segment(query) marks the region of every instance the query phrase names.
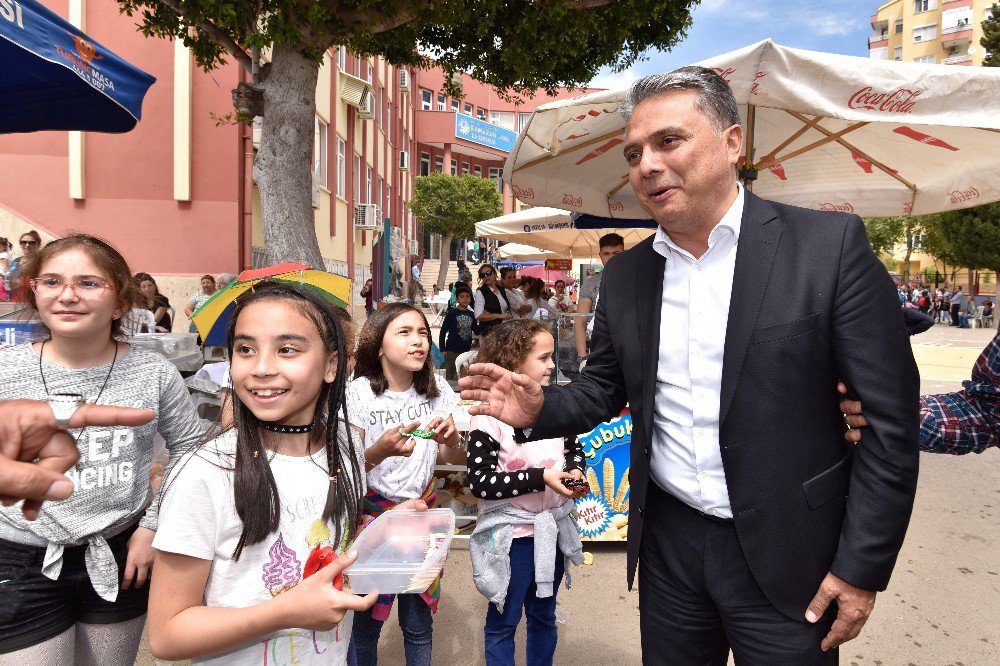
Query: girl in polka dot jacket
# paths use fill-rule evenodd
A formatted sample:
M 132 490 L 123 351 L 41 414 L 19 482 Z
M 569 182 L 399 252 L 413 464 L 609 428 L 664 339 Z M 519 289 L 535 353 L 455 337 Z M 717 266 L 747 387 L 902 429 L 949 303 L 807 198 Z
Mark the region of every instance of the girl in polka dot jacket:
M 583 479 L 585 462 L 580 443 L 558 438 L 516 443 L 513 428 L 490 416 L 473 416 L 471 426 L 468 459 L 469 480 L 472 494 L 479 500 L 480 515 L 495 508 L 499 501 L 536 514 L 556 509 L 571 501 L 575 491 L 565 485 L 566 481 Z M 528 646 L 527 663 L 551 665 L 557 641 L 555 615 L 556 593 L 564 573 L 564 555 L 555 549 L 555 568 L 551 596 L 539 597 L 536 582 L 534 525 L 515 524 L 509 553 L 510 579 L 501 611 L 494 603 L 489 604 L 485 631 L 486 665 L 514 664 L 514 638 L 523 610 L 527 616 Z M 553 367 L 554 340 L 546 325 L 540 321 L 520 319 L 504 322 L 486 336 L 480 346 L 477 362 L 492 363 L 530 377 L 547 386 Z

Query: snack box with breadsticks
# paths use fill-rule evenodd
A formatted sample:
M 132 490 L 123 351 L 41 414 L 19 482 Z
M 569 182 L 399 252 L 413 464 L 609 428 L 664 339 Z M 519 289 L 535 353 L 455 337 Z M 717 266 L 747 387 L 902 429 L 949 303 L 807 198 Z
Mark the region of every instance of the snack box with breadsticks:
M 623 541 L 627 539 L 630 489 L 629 479 L 630 451 L 632 428 L 631 416 L 627 409 L 619 417 L 599 425 L 591 431 L 577 437 L 582 444 L 587 466 L 585 478 L 590 491 L 576 499 L 579 530 L 583 541 Z

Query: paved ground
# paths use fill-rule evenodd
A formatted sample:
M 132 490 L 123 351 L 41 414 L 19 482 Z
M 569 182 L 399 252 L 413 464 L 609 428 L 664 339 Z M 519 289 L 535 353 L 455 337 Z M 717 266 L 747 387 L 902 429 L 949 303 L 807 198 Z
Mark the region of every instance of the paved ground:
M 1000 452 L 992 450 L 983 455 L 958 457 L 923 454 L 916 508 L 889 590 L 879 595 L 874 613 L 862 635 L 841 650 L 841 663 L 856 666 L 1000 665 L 1000 630 L 996 622 L 1000 604 Z M 637 593 L 627 591 L 624 584 L 625 558 L 623 544 L 593 544 L 586 547 L 594 556 L 594 565 L 581 567 L 575 572 L 573 589 L 560 591 L 560 614 L 565 616 L 555 663 L 577 665 L 640 664 Z M 483 664 L 482 628 L 486 603 L 473 587 L 467 550 L 460 546 L 450 555 L 444 587 L 444 602 L 436 618 L 434 664 Z M 914 341 L 914 351 L 921 369 L 923 393 L 955 390 L 995 331 L 936 326 Z M 404 664 L 401 636 L 393 618 L 385 629 L 381 663 L 392 666 Z M 136 664 L 151 666 L 157 662 L 143 652 Z M 518 663 L 524 663 L 523 628 L 519 640 Z

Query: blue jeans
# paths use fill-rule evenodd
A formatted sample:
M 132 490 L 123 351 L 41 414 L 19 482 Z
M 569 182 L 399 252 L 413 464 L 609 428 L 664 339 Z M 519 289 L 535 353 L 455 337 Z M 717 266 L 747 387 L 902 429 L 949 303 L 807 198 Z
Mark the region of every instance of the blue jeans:
M 433 619 L 431 609 L 419 594 L 401 594 L 396 596 L 395 601 L 400 626 L 403 632 L 406 666 L 430 666 L 431 662 L 433 627 Z M 376 666 L 378 662 L 377 645 L 384 622 L 373 619 L 371 609 L 363 612 L 355 612 L 348 660 L 349 666 Z
M 552 666 L 558 635 L 555 616 L 556 595 L 564 573 L 564 556 L 557 551 L 553 596 L 546 598 L 537 598 L 534 567 L 534 540 L 531 536 L 513 539 L 510 551 L 511 575 L 503 612 L 499 612 L 494 604 L 489 604 L 486 622 L 484 629 L 486 666 L 513 666 L 515 662 L 515 633 L 520 622 L 523 609 L 527 619 L 527 635 L 526 648 L 527 666 Z

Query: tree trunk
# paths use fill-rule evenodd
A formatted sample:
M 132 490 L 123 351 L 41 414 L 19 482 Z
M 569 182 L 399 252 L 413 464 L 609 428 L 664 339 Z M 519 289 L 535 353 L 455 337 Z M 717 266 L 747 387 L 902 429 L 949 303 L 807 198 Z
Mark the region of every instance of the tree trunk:
M 450 262 L 450 247 L 454 234 L 451 232 L 445 234 L 442 241 L 442 246 L 441 257 L 437 281 L 438 288 L 443 290 L 447 288 L 447 275 Z
M 263 84 L 264 93 L 260 147 L 254 163 L 253 176 L 261 197 L 266 260 L 268 265 L 285 262 L 299 262 L 323 270 L 324 265 L 316 234 L 312 204 L 312 157 L 315 116 L 315 93 L 319 66 L 287 45 L 275 44 L 269 73 Z
M 913 240 L 912 233 L 906 233 L 906 250 L 903 265 L 903 280 L 904 284 L 908 282 L 910 278 L 910 263 L 913 250 Z

